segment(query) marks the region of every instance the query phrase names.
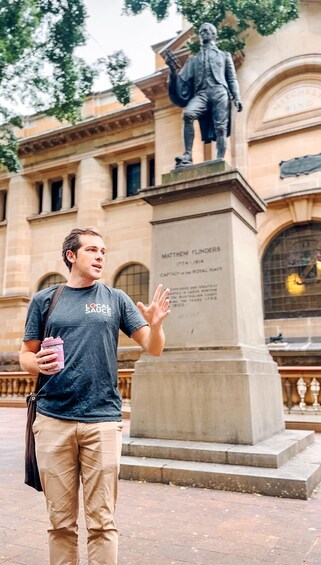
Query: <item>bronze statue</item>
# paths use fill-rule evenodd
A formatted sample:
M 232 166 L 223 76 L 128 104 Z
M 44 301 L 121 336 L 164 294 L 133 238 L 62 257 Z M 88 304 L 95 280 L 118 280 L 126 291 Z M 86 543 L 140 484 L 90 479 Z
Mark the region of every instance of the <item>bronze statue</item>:
M 219 50 L 216 45 L 217 32 L 215 26 L 209 23 L 203 23 L 199 31 L 201 50 L 197 55 L 189 58 L 182 69 L 178 72 L 172 53 L 166 52 L 165 60 L 170 68 L 169 85 L 169 97 L 174 104 L 183 108 L 183 131 L 185 151 L 183 155 L 176 158 L 176 168 L 192 164 L 192 149 L 194 138 L 194 120 L 198 119 L 200 126 L 203 143 L 209 143 L 215 140 L 217 151 L 216 158 L 220 160 L 224 159 L 226 148 L 227 138 L 230 134 L 231 100 L 233 100 L 238 112 L 242 110 L 239 88 L 233 61 L 230 53 Z

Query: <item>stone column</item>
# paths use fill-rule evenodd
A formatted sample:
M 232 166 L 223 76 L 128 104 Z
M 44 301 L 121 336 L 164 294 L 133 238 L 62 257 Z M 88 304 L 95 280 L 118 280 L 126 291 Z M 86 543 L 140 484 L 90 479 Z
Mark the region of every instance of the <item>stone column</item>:
M 70 207 L 71 200 L 70 181 L 69 177 L 66 173 L 63 177 L 62 198 L 62 209 L 69 209 Z
M 142 189 L 147 187 L 148 186 L 147 179 L 147 157 L 145 156 L 144 155 L 141 159 L 140 181 L 140 188 Z
M 155 155 L 157 155 L 157 159 L 155 161 L 155 179 L 156 185 L 160 184 L 162 175 L 175 167 L 175 156 L 179 155 L 183 153 L 182 128 L 181 110 L 169 103 L 167 98 L 165 107 L 161 107 L 161 103 L 166 102 L 163 100 L 159 101 L 159 107 L 156 108 L 154 112 L 155 120 Z M 165 139 L 167 143 L 163 143 Z
M 124 162 L 118 162 L 118 178 L 117 197 L 118 199 L 122 199 L 126 198 L 127 194 L 126 181 L 125 169 L 125 166 Z
M 8 223 L 7 227 L 6 248 L 5 264 L 4 287 L 4 295 L 29 294 L 30 290 L 30 285 L 29 281 L 30 273 L 30 246 L 31 242 L 30 233 L 30 225 L 26 218 L 36 212 L 37 208 L 37 200 L 36 191 L 33 183 L 25 177 L 17 175 L 10 180 L 7 202 L 7 217 Z
M 155 118 L 155 153 L 157 156 L 155 174 L 156 185 L 161 184 L 161 176 L 174 168 L 175 164 L 175 157 L 184 153 L 184 146 L 182 132 L 182 109 L 175 107 L 169 103 L 167 93 L 166 98 L 158 101 L 157 106 L 154 112 Z M 195 136 L 193 146 L 193 163 L 201 163 L 204 159 L 204 148 L 200 133 L 199 125 L 195 121 L 194 126 Z M 161 106 L 166 102 L 166 106 Z
M 42 213 L 46 213 L 51 212 L 52 204 L 51 192 L 51 188 L 50 183 L 48 179 L 44 179 L 43 184 L 42 206 Z
M 7 221 L 5 243 L 3 285 L 1 296 L 0 323 L 1 328 L 0 345 L 0 351 L 17 351 L 20 347 L 26 312 L 31 292 L 30 285 L 31 250 L 31 226 L 26 218 L 37 212 L 38 206 L 36 191 L 34 185 L 28 178 L 15 174 L 10 181 L 7 200 Z
M 153 208 L 153 221 L 151 276 L 151 291 L 160 283 L 171 289 L 171 305 L 172 313 L 165 326 L 166 350 L 159 359 L 145 355 L 136 363 L 132 389 L 131 418 L 131 436 L 240 444 L 255 444 L 268 438 L 284 429 L 281 383 L 277 368 L 265 345 L 264 336 L 260 271 L 257 246 L 255 215 L 265 209 L 264 204 L 237 171 L 229 170 L 223 161 L 189 167 L 184 171 L 163 176 L 163 185 L 157 189 L 147 189 L 141 195 Z
M 77 223 L 79 227 L 95 226 L 99 229 L 103 219 L 103 210 L 100 205 L 106 198 L 106 193 L 108 185 L 107 176 L 107 172 L 105 164 L 98 159 L 91 157 L 84 159 L 80 162 L 77 177 L 77 204 L 78 208 L 77 219 Z

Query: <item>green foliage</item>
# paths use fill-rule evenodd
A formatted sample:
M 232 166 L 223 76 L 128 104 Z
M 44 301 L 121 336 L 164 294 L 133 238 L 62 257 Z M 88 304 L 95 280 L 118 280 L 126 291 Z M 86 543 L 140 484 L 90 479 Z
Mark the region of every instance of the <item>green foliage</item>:
M 152 12 L 158 21 L 162 21 L 168 14 L 168 10 L 171 3 L 171 0 L 125 0 L 124 10 L 125 14 L 130 15 L 136 15 L 142 12 L 146 8 L 150 8 Z
M 0 163 L 4 165 L 11 171 L 18 171 L 17 140 L 13 129 L 19 125 L 16 114 L 27 108 L 30 112 L 41 111 L 54 116 L 61 120 L 65 119 L 72 123 L 80 119 L 80 113 L 84 98 L 90 93 L 96 70 L 87 66 L 84 60 L 75 56 L 75 48 L 85 43 L 84 29 L 86 16 L 83 0 L 0 0 L 0 103 Z
M 245 47 L 245 32 L 250 28 L 256 29 L 260 35 L 271 35 L 278 29 L 288 22 L 297 18 L 299 14 L 299 0 L 175 0 L 176 9 L 198 30 L 203 22 L 212 22 L 218 28 L 218 44 L 221 49 L 234 53 Z M 160 22 L 167 16 L 171 0 L 124 0 L 124 9 L 126 14 L 139 14 L 148 7 Z
M 19 162 L 17 154 L 18 148 L 18 141 L 14 133 L 13 127 L 18 123 L 18 118 L 12 118 L 11 122 L 6 124 L 1 128 L 0 133 L 0 164 L 6 166 L 9 171 L 17 171 L 19 168 Z
M 106 67 L 107 73 L 111 82 L 112 86 L 112 90 L 116 96 L 119 102 L 125 105 L 129 103 L 131 98 L 130 95 L 130 82 L 126 76 L 126 71 L 130 61 L 129 60 L 122 50 L 120 50 L 115 52 L 111 55 L 107 57 Z
M 33 112 L 43 112 L 73 123 L 80 119 L 84 98 L 90 93 L 94 78 L 98 72 L 98 68 L 88 66 L 83 59 L 76 57 L 75 48 L 85 43 L 85 15 L 84 0 L 0 0 L 0 164 L 5 165 L 9 171 L 17 171 L 19 166 L 17 155 L 18 140 L 15 135 L 15 128 L 22 126 L 17 114 L 26 108 Z M 253 27 L 262 35 L 270 35 L 287 22 L 298 17 L 298 0 L 175 0 L 176 8 L 197 30 L 204 21 L 212 22 L 218 28 L 218 43 L 221 48 L 233 53 L 245 47 L 246 30 Z M 122 104 L 130 103 L 130 83 L 126 76 L 129 60 L 121 50 L 104 59 L 103 65 L 111 81 L 113 91 Z M 136 15 L 149 8 L 159 22 L 168 15 L 171 0 L 124 0 L 124 13 Z M 197 42 L 190 47 L 195 51 L 198 47 Z

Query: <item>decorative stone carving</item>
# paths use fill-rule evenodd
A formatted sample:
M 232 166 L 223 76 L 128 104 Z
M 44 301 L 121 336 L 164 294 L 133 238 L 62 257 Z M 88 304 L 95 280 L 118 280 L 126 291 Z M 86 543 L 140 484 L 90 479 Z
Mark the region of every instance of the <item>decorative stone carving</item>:
M 298 379 L 297 386 L 297 390 L 300 397 L 300 401 L 299 406 L 302 411 L 306 410 L 305 395 L 306 395 L 307 387 L 305 380 L 301 377 Z

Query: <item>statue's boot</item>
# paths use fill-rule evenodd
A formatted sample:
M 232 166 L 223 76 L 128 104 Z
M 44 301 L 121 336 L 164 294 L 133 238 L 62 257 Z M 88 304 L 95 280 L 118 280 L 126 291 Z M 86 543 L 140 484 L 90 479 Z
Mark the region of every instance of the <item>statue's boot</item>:
M 224 160 L 227 144 L 227 140 L 225 135 L 217 135 L 216 144 L 216 159 L 219 160 Z
M 189 152 L 185 152 L 184 154 L 175 158 L 176 163 L 176 167 L 184 166 L 193 164 L 192 157 L 192 156 Z

